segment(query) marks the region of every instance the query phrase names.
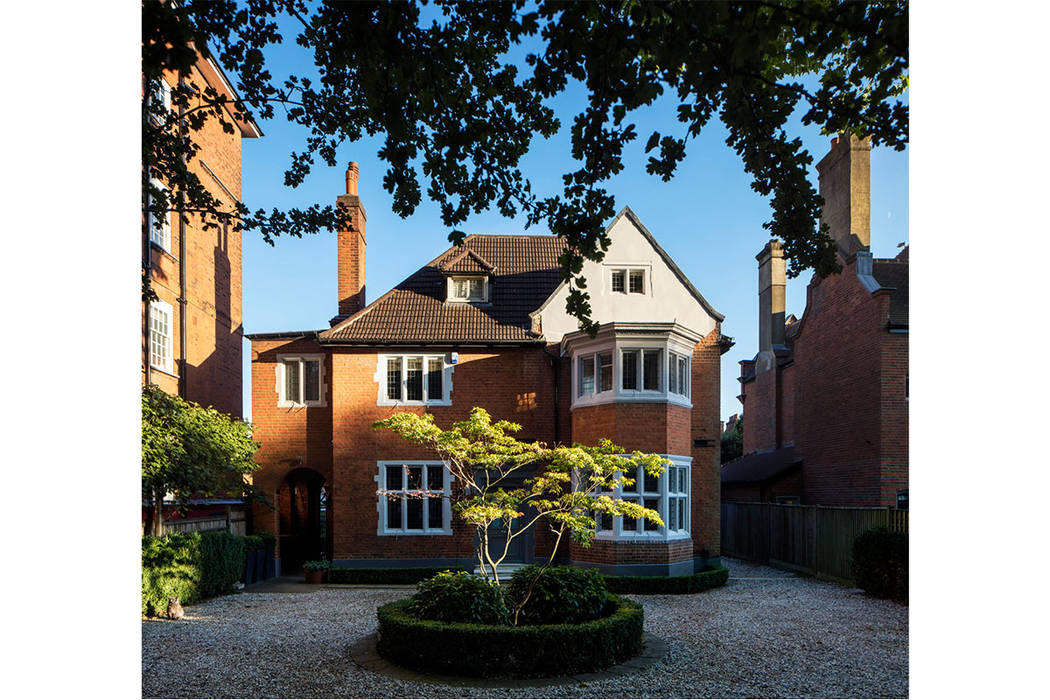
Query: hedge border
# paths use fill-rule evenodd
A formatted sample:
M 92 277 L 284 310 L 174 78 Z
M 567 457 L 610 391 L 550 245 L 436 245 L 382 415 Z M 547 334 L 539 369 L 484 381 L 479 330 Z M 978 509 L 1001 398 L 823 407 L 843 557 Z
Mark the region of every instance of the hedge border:
M 338 584 L 415 584 L 432 577 L 443 571 L 461 571 L 466 569 L 455 567 L 424 567 L 402 568 L 357 568 L 333 567 L 327 570 L 327 582 Z
M 480 677 L 504 676 L 532 678 L 598 671 L 631 658 L 641 653 L 643 638 L 643 610 L 638 603 L 609 595 L 610 613 L 604 617 L 579 624 L 537 625 L 515 627 L 420 620 L 408 613 L 411 598 L 383 605 L 377 609 L 378 627 L 377 653 L 387 661 L 410 669 L 438 674 Z
M 628 594 L 691 594 L 701 592 L 722 586 L 727 583 L 729 571 L 727 567 L 719 566 L 689 575 L 672 577 L 646 576 L 604 576 L 607 588 L 610 592 Z

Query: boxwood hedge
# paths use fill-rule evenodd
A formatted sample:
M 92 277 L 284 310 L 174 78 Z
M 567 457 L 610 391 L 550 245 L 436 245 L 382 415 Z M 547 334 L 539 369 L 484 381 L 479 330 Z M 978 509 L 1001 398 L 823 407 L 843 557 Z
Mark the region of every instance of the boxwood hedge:
M 614 593 L 647 594 L 690 594 L 704 591 L 725 585 L 728 579 L 728 568 L 718 566 L 689 575 L 669 577 L 650 576 L 604 576 L 607 589 Z
M 417 619 L 409 611 L 412 600 L 406 599 L 383 605 L 377 610 L 379 637 L 377 649 L 382 657 L 400 666 L 433 673 L 474 676 L 538 677 L 595 671 L 629 659 L 641 652 L 643 633 L 643 613 L 640 604 L 610 595 L 608 599 L 608 614 L 601 618 L 578 624 L 526 625 L 517 627 L 459 623 L 448 623 Z
M 863 533 L 855 539 L 852 549 L 852 571 L 856 585 L 875 597 L 890 598 L 904 602 L 908 601 L 908 570 L 909 566 L 908 533 L 892 532 L 884 528 L 877 528 Z
M 432 567 L 396 568 L 377 569 L 332 567 L 328 572 L 327 579 L 328 583 L 347 584 L 415 584 L 435 576 L 442 571 L 451 570 L 447 567 L 438 568 Z
M 160 537 L 144 537 L 142 544 L 142 615 L 166 614 L 170 597 L 177 596 L 182 604 L 190 604 L 206 598 L 232 591 L 233 583 L 241 579 L 245 558 L 245 538 L 223 532 L 173 533 Z

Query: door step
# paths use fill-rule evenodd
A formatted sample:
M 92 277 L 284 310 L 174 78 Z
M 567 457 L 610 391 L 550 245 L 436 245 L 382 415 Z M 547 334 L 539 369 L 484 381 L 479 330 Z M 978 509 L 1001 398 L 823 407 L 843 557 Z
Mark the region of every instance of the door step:
M 522 563 L 503 563 L 496 568 L 499 575 L 499 580 L 504 581 L 509 580 L 517 571 L 528 565 Z M 493 578 L 492 573 L 490 568 L 486 567 L 487 578 Z M 480 567 L 475 567 L 474 574 L 478 576 L 482 574 Z

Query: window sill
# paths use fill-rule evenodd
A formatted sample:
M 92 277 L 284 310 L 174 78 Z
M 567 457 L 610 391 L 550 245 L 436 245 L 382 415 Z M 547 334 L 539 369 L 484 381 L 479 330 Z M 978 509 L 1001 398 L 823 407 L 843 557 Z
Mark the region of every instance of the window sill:
M 308 408 L 325 407 L 327 406 L 326 402 L 322 401 L 301 403 L 279 400 L 277 406 L 279 408 Z
M 379 530 L 377 534 L 380 536 L 410 536 L 412 537 L 427 536 L 435 537 L 440 536 L 451 536 L 452 534 L 451 530 L 409 531 L 387 530 Z
M 627 390 L 618 393 L 614 391 L 608 391 L 575 398 L 571 406 L 572 410 L 582 407 L 615 403 L 664 403 L 683 407 L 689 409 L 694 408 L 689 398 L 677 394 L 654 391 L 639 391 Z
M 409 407 L 450 406 L 452 405 L 451 399 L 438 401 L 406 401 L 385 399 L 377 401 L 377 406 L 383 406 L 400 407 L 404 406 Z
M 668 542 L 689 539 L 692 535 L 687 531 L 675 531 L 669 534 L 665 532 L 637 533 L 622 533 L 619 535 L 606 531 L 596 533 L 595 539 L 599 540 L 617 542 L 633 542 L 637 543 L 654 542 Z
M 170 369 L 150 364 L 150 370 L 159 372 L 173 378 L 177 379 L 180 377 L 174 373 L 173 368 Z
M 178 263 L 178 258 L 169 250 L 160 244 L 150 239 L 150 246 L 152 250 L 155 250 L 170 258 L 170 259 Z

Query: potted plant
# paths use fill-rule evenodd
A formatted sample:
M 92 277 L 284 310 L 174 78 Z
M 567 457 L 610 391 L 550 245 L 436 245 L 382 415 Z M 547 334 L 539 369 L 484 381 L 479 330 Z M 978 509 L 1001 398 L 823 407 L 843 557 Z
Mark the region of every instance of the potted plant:
M 262 538 L 264 545 L 264 557 L 263 580 L 271 578 L 275 576 L 275 565 L 274 561 L 276 538 L 273 534 L 266 532 L 261 532 L 258 536 Z
M 304 566 L 305 580 L 307 584 L 318 584 L 322 583 L 325 573 L 330 567 L 330 563 L 324 560 L 305 561 Z

